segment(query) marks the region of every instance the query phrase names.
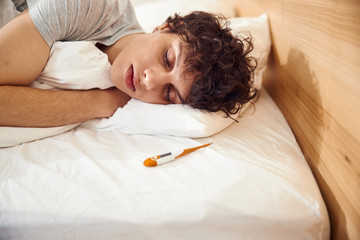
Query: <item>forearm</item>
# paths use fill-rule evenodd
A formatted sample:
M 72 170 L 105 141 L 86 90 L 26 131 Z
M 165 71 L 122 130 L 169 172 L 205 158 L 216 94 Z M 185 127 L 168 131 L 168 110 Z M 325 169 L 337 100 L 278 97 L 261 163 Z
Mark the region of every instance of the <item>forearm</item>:
M 128 100 L 125 96 L 121 96 L 117 93 L 118 98 L 113 100 L 115 91 L 99 90 L 75 91 L 47 90 L 41 90 L 28 87 L 12 86 L 0 86 L 0 126 L 42 127 L 58 126 L 80 122 L 96 118 L 105 117 L 109 117 L 116 111 L 117 107 L 123 106 Z

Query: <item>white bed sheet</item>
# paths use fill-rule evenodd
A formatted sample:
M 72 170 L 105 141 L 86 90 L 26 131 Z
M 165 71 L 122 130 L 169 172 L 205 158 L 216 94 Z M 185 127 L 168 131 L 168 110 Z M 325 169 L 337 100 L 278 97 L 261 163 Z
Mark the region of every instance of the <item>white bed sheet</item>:
M 262 89 L 262 94 L 256 105 L 255 114 L 250 107 L 246 116 L 223 131 L 211 137 L 198 139 L 166 136 L 128 135 L 117 132 L 95 131 L 81 127 L 53 137 L 0 150 L 0 239 L 197 239 L 329 239 L 329 223 L 327 211 L 317 185 L 288 125 L 279 110 L 266 92 Z M 174 148 L 186 148 L 213 141 L 211 146 L 197 151 L 172 162 L 152 168 L 143 167 L 143 161 L 152 155 L 166 152 Z

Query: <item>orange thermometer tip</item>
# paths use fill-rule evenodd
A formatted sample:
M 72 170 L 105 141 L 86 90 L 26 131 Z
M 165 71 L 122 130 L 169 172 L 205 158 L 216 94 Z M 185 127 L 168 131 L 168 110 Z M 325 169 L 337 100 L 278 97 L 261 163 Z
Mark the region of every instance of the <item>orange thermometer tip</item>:
M 148 167 L 152 167 L 157 166 L 157 161 L 155 161 L 150 158 L 149 158 L 144 161 L 144 165 Z

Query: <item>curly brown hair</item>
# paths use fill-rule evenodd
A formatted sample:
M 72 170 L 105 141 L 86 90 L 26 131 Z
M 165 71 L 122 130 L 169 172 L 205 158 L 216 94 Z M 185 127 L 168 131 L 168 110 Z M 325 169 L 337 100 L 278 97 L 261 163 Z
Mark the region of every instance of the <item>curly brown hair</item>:
M 187 43 L 188 56 L 185 61 L 186 68 L 186 72 L 195 73 L 196 76 L 188 97 L 186 99 L 186 103 L 197 109 L 203 109 L 213 112 L 221 110 L 225 113 L 227 117 L 238 112 L 244 105 L 252 100 L 256 97 L 258 90 L 253 87 L 253 74 L 256 67 L 256 60 L 248 55 L 253 50 L 253 45 L 250 37 L 241 39 L 232 35 L 229 23 L 222 15 L 213 14 L 201 11 L 196 11 L 184 16 L 176 14 L 167 18 L 166 22 L 169 28 L 168 32 L 177 34 L 181 39 Z

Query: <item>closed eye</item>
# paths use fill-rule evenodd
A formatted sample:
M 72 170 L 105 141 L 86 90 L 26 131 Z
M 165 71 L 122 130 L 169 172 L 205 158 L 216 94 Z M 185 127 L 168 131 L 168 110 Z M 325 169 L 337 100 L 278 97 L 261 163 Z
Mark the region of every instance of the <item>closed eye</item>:
M 171 64 L 170 64 L 168 55 L 169 49 L 166 49 L 163 54 L 163 57 L 165 65 L 167 68 L 168 69 L 172 68 L 171 67 Z
M 168 84 L 167 90 L 166 93 L 166 101 L 170 103 L 172 103 L 171 98 L 170 100 L 170 96 L 171 84 Z

